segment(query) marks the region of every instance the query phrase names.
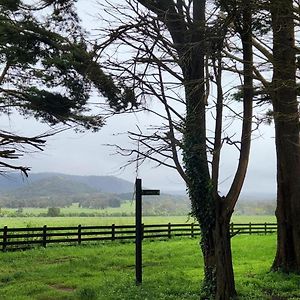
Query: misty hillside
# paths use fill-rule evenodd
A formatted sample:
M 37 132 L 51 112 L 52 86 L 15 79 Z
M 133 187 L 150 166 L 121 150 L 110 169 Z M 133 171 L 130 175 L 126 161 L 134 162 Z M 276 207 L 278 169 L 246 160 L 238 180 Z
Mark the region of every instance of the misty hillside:
M 113 176 L 87 176 L 71 175 L 55 173 L 32 173 L 27 179 L 19 175 L 21 174 L 11 174 L 0 176 L 0 193 L 11 191 L 15 191 L 21 188 L 25 192 L 31 189 L 38 190 L 40 185 L 44 187 L 45 192 L 55 190 L 57 185 L 57 189 L 63 188 L 64 182 L 66 185 L 66 189 L 71 189 L 72 185 L 76 194 L 78 189 L 87 192 L 92 192 L 96 191 L 106 193 L 133 193 L 133 183 Z
M 0 193 L 0 207 L 13 208 L 17 208 L 36 207 L 40 208 L 53 207 L 69 207 L 75 203 L 84 208 L 90 208 L 103 209 L 109 207 L 120 207 L 122 203 L 133 199 L 133 187 L 131 183 L 114 177 L 90 176 L 75 176 L 62 174 L 46 173 L 41 174 L 34 174 L 30 179 L 25 182 L 15 180 L 13 185 L 8 179 L 9 184 L 5 185 L 3 178 L 1 182 L 2 186 L 2 190 Z M 166 215 L 170 213 L 177 214 L 187 214 L 190 210 L 190 204 L 186 196 L 163 194 L 159 196 L 148 196 L 143 199 L 144 212 L 151 215 Z
M 80 194 L 91 193 L 96 192 L 96 190 L 87 185 L 83 183 L 70 180 L 63 176 L 57 175 L 50 177 L 35 181 L 24 185 L 13 190 L 9 190 L 4 195 L 13 196 L 16 198 L 27 198 L 25 199 L 36 197 L 43 197 L 56 195 L 57 196 L 63 196 Z
M 117 192 L 127 191 L 132 184 L 114 177 L 88 176 L 87 177 L 48 173 L 40 174 L 36 174 L 27 181 L 22 182 L 15 180 L 13 185 L 10 180 L 7 187 L 2 179 L 3 188 L 0 194 L 0 207 L 9 207 L 13 208 L 30 207 L 67 207 L 77 202 L 81 207 L 94 208 L 117 207 L 121 206 L 121 200 L 118 196 Z M 106 191 L 115 191 L 110 193 Z M 105 190 L 105 192 L 100 191 Z
M 29 178 L 23 178 L 18 174 L 0 177 L 0 207 L 20 208 L 21 207 L 67 207 L 77 202 L 81 207 L 92 208 L 119 207 L 124 201 L 133 199 L 134 189 L 133 183 L 111 176 L 86 176 L 70 175 L 55 173 L 38 173 L 31 174 Z M 159 196 L 148 196 L 143 199 L 143 206 L 148 215 L 165 215 L 169 213 L 178 214 L 187 214 L 190 210 L 190 202 L 187 196 L 166 194 L 162 194 Z M 275 204 L 268 195 L 260 195 L 261 201 L 252 196 L 240 199 L 235 210 L 235 214 L 274 214 Z

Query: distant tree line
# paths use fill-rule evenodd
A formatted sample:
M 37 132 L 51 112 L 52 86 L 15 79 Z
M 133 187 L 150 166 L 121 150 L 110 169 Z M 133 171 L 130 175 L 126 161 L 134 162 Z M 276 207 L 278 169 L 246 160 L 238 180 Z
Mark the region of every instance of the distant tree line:
M 80 207 L 87 208 L 106 209 L 104 208 L 112 207 L 117 208 L 115 207 L 120 207 L 121 203 L 121 202 L 120 198 L 116 195 L 112 194 L 101 194 L 101 198 L 98 197 L 84 198 L 80 201 L 79 202 Z
M 238 202 L 238 203 L 235 210 L 235 214 L 240 215 L 274 215 L 274 214 L 276 207 L 276 202 L 274 201 L 267 200 L 263 201 L 242 201 Z
M 0 207 L 13 208 L 22 208 L 31 207 L 36 208 L 59 207 L 68 207 L 75 203 L 79 203 L 79 206 L 85 208 L 89 208 L 104 209 L 108 207 L 120 207 L 121 203 L 121 199 L 116 194 L 95 193 L 91 194 L 87 194 L 72 196 L 69 195 L 65 196 L 57 195 L 34 197 L 29 198 L 21 197 L 17 197 L 13 198 L 8 196 L 0 196 Z
M 131 200 L 125 198 L 126 194 L 115 195 L 111 194 L 102 194 L 101 197 L 91 197 L 85 196 L 85 198 L 78 196 L 69 197 L 66 201 L 61 201 L 64 197 L 56 198 L 57 201 L 49 201 L 49 199 L 40 199 L 41 203 L 36 199 L 31 199 L 19 201 L 14 200 L 5 205 L 1 202 L 0 217 L 6 216 L 13 217 L 31 217 L 35 216 L 40 217 L 54 216 L 69 217 L 106 217 L 111 216 L 115 217 L 130 216 L 135 215 L 133 202 L 130 209 L 122 209 L 121 204 Z M 191 210 L 190 203 L 186 197 L 179 197 L 168 195 L 163 195 L 159 198 L 151 197 L 143 200 L 143 216 L 189 216 Z M 235 214 L 240 215 L 273 215 L 275 210 L 276 205 L 275 201 L 266 200 L 264 201 L 241 201 L 237 206 L 235 210 Z M 69 207 L 75 203 L 78 205 L 78 211 L 66 211 L 62 212 L 59 208 Z M 23 211 L 25 207 L 32 208 L 45 208 L 45 212 L 35 211 Z M 110 211 L 104 210 L 108 208 L 121 208 Z M 80 209 L 80 208 L 91 209 L 90 211 Z M 13 211 L 5 208 L 17 209 Z M 100 211 L 95 211 L 96 208 Z M 24 206 L 19 205 L 24 204 Z

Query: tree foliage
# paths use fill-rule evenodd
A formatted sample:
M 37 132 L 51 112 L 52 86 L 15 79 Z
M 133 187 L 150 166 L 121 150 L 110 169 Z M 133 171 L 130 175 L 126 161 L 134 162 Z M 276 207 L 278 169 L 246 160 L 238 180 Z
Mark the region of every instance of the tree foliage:
M 0 36 L 0 62 L 2 67 L 1 82 L 1 112 L 8 113 L 12 108 L 16 108 L 24 115 L 31 115 L 40 120 L 53 125 L 61 122 L 76 121 L 88 128 L 92 127 L 96 130 L 101 123 L 95 122 L 92 118 L 86 117 L 82 114 L 87 103 L 89 90 L 89 83 L 84 73 L 87 65 L 83 66 L 79 53 L 89 55 L 82 50 L 84 43 L 84 33 L 77 24 L 78 19 L 70 4 L 53 3 L 53 13 L 38 17 L 33 7 L 27 6 L 18 1 L 12 6 L 10 2 L 2 1 L 0 8 L 1 19 Z
M 92 91 L 96 89 L 102 95 L 113 105 L 121 105 L 119 103 L 129 103 L 134 98 L 131 89 L 122 84 L 115 84 L 110 76 L 105 74 L 97 61 L 95 50 L 86 39 L 86 32 L 80 27 L 78 18 L 73 1 L 62 1 L 56 0 L 44 1 L 28 4 L 24 1 L 1 0 L 0 5 L 0 114 L 10 114 L 16 110 L 26 118 L 32 117 L 51 126 L 62 124 L 66 126 L 96 131 L 104 125 L 104 119 L 90 112 L 89 98 Z M 0 153 L 2 158 L 1 167 L 5 170 L 9 168 L 19 169 L 26 173 L 28 168 L 14 165 L 7 163 L 7 159 L 18 158 L 24 151 L 20 151 L 20 144 L 41 150 L 46 138 L 49 134 L 31 138 L 10 134 L 9 150 L 4 132 L 1 136 L 3 148 Z

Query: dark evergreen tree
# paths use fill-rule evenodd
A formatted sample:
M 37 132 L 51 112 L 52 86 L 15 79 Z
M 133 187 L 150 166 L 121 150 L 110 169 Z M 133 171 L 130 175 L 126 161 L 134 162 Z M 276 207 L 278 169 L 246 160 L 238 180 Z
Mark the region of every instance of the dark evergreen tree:
M 272 0 L 270 5 L 272 18 L 273 42 L 273 75 L 271 89 L 271 94 L 275 127 L 275 136 L 277 160 L 277 203 L 276 214 L 278 227 L 277 236 L 277 252 L 273 265 L 273 269 L 288 272 L 300 272 L 300 220 L 299 216 L 300 212 L 300 150 L 299 127 L 299 110 L 297 96 L 296 73 L 296 56 L 294 10 L 294 1 L 290 0 Z
M 277 250 L 272 269 L 287 272 L 300 272 L 300 221 L 299 217 L 300 211 L 300 186 L 299 182 L 300 172 L 299 110 L 298 103 L 299 91 L 297 79 L 297 55 L 299 51 L 295 31 L 296 21 L 299 17 L 298 2 L 291 0 L 274 0 L 268 1 L 258 0 L 252 2 L 254 10 L 253 27 L 255 31 L 253 36 L 254 46 L 265 58 L 264 66 L 272 70 L 272 77 L 268 80 L 269 75 L 264 76 L 256 69 L 257 79 L 262 83 L 257 92 L 262 102 L 266 102 L 272 105 L 272 109 L 267 112 L 268 117 L 274 121 L 275 127 L 275 138 L 277 169 L 277 200 L 276 215 L 278 228 L 277 235 Z M 220 1 L 232 12 L 236 7 L 236 1 Z
M 92 88 L 96 88 L 111 103 L 124 105 L 133 99 L 131 91 L 123 84 L 115 85 L 110 76 L 105 75 L 97 61 L 94 49 L 86 41 L 86 34 L 80 27 L 73 1 L 46 0 L 37 2 L 38 4 L 27 4 L 20 0 L 0 0 L 0 113 L 9 114 L 15 110 L 26 117 L 34 117 L 38 120 L 52 125 L 61 124 L 68 126 L 80 126 L 85 129 L 97 131 L 103 124 L 103 118 L 89 114 L 88 100 Z M 23 151 L 25 145 L 41 149 L 47 135 L 29 138 L 20 136 L 0 130 L 0 166 L 4 171 L 8 168 L 20 169 L 25 172 L 29 169 L 7 163 L 7 159 L 14 159 L 19 157 Z

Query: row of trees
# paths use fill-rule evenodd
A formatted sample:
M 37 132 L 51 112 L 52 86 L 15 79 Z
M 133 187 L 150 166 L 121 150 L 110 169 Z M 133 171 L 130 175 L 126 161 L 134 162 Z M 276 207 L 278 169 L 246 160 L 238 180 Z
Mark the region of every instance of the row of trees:
M 176 169 L 186 183 L 192 206 L 192 214 L 198 219 L 201 230 L 201 246 L 205 264 L 203 298 L 222 299 L 226 300 L 236 295 L 230 244 L 229 223 L 241 190 L 247 170 L 252 132 L 254 127 L 265 120 L 274 119 L 277 160 L 278 191 L 277 196 L 278 243 L 277 252 L 273 265 L 273 270 L 300 271 L 300 226 L 298 217 L 300 210 L 298 178 L 300 174 L 299 146 L 299 115 L 297 101 L 297 48 L 295 40 L 295 30 L 299 17 L 299 2 L 291 0 L 158 0 L 128 0 L 115 4 L 102 3 L 103 10 L 101 14 L 106 25 L 97 40 L 87 43 L 84 34 L 79 34 L 78 22 L 71 1 L 53 1 L 38 2 L 44 4 L 38 7 L 25 5 L 22 1 L 2 1 L 0 6 L 1 20 L 6 27 L 5 33 L 12 32 L 1 40 L 0 57 L 1 70 L 0 81 L 0 96 L 4 111 L 13 105 L 23 113 L 51 123 L 82 122 L 86 128 L 96 129 L 103 124 L 101 119 L 84 115 L 83 111 L 86 106 L 90 87 L 94 86 L 106 97 L 111 108 L 118 113 L 136 109 L 149 111 L 162 120 L 159 126 L 153 128 L 152 132 L 130 132 L 130 138 L 139 144 L 138 149 L 118 149 L 122 154 L 132 155 L 132 161 L 142 162 L 146 159 L 151 159 L 162 165 Z M 226 195 L 219 194 L 221 152 L 227 145 L 231 145 L 238 150 L 238 162 L 234 178 Z M 24 142 L 24 138 L 11 135 L 13 140 L 3 137 L 3 158 L 17 158 L 16 146 Z M 234 116 L 239 120 L 241 136 L 238 140 L 228 129 L 228 115 Z M 41 20 L 33 14 L 49 6 L 55 9 Z M 269 110 L 264 118 L 257 118 L 255 107 L 263 105 Z M 35 147 L 40 145 L 39 141 L 27 139 L 25 143 Z M 228 76 L 235 79 L 234 84 L 230 84 L 223 79 Z M 2 166 L 28 170 L 2 162 Z M 43 89 L 31 88 L 34 82 L 38 82 Z M 56 33 L 63 27 L 66 32 Z M 227 101 L 233 98 L 240 101 Z M 26 37 L 20 42 L 20 37 Z
M 121 199 L 116 194 L 94 193 L 88 194 L 82 194 L 78 196 L 66 195 L 54 195 L 41 196 L 21 197 L 8 196 L 10 195 L 1 196 L 0 201 L 0 207 L 13 208 L 22 208 L 29 207 L 42 208 L 46 208 L 51 206 L 58 207 L 68 207 L 75 203 L 79 203 L 79 207 L 87 208 L 104 209 L 108 207 L 120 207 L 121 203 Z

